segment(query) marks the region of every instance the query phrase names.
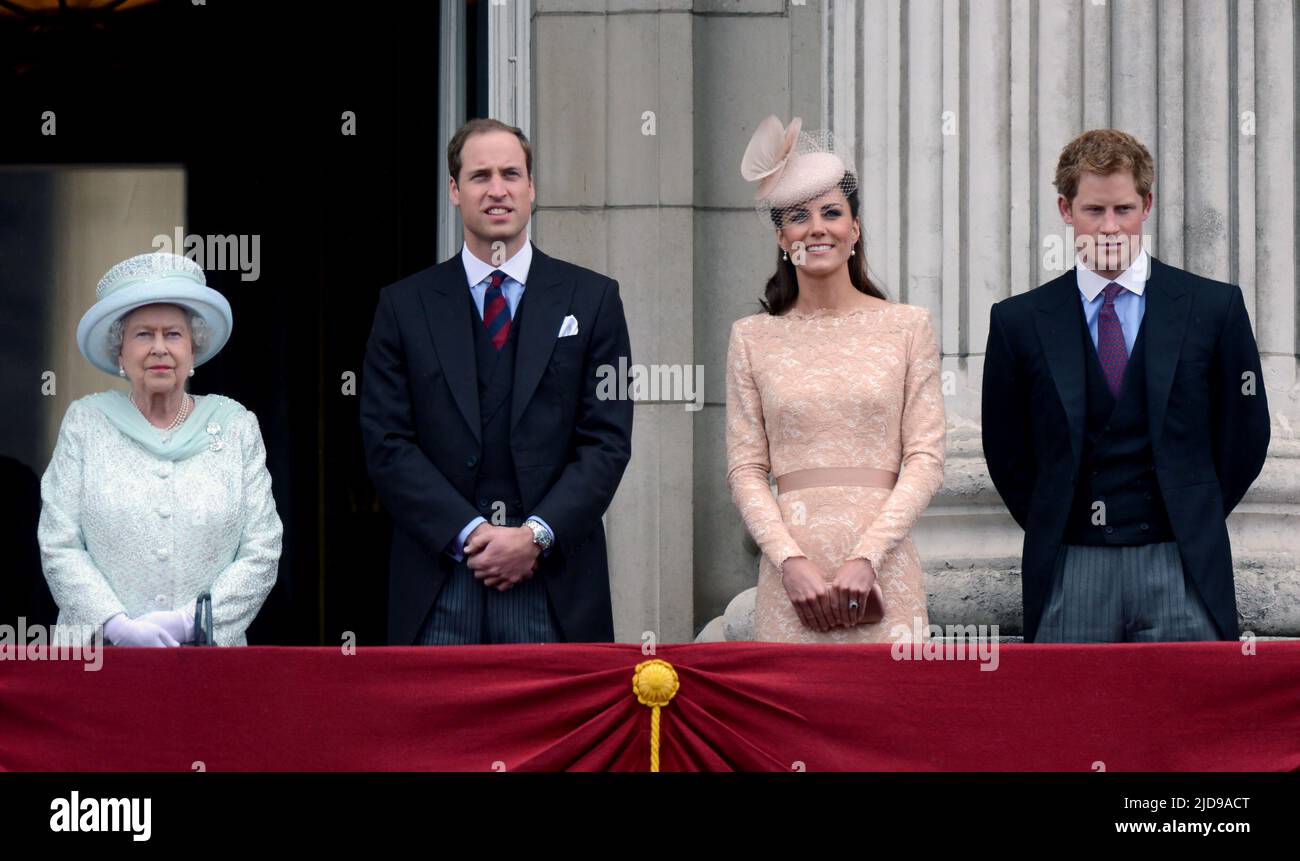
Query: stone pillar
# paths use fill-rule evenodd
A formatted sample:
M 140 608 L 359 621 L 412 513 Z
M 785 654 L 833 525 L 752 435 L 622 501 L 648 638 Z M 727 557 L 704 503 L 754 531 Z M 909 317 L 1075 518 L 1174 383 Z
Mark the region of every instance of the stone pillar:
M 693 366 L 697 361 L 694 344 L 694 211 L 696 92 L 691 3 L 585 0 L 534 0 L 532 24 L 532 120 L 537 196 L 532 238 L 549 254 L 602 272 L 619 281 L 636 363 Z M 650 631 L 659 642 L 688 641 L 693 636 L 692 479 L 695 438 L 700 413 L 686 410 L 681 403 L 637 402 L 634 416 L 633 457 L 606 518 L 617 640 L 638 642 Z
M 741 155 L 760 120 L 773 113 L 784 122 L 799 115 L 809 131 L 831 125 L 827 113 L 835 100 L 825 62 L 829 54 L 824 3 L 811 0 L 805 5 L 770 2 L 716 3 L 707 15 L 697 2 L 694 23 L 696 91 L 695 278 L 693 298 L 696 354 L 705 369 L 706 406 L 698 416 L 692 486 L 695 503 L 694 578 L 695 613 L 692 635 L 721 613 L 734 596 L 755 586 L 759 555 L 733 503 L 726 483 L 725 420 L 725 361 L 730 325 L 738 318 L 759 312 L 764 285 L 776 267 L 775 235 L 756 216 L 753 207 L 754 188 L 740 176 Z
M 949 422 L 949 458 L 945 486 L 913 533 L 928 570 L 932 620 L 939 624 L 997 622 L 1010 635 L 1020 629 L 1019 556 L 1022 536 L 989 482 L 979 440 L 981 366 L 991 303 L 1042 284 L 1074 262 L 1051 182 L 1063 144 L 1086 128 L 1112 126 L 1130 131 L 1147 145 L 1156 160 L 1155 213 L 1148 223 L 1151 253 L 1173 265 L 1240 285 L 1255 324 L 1273 417 L 1273 439 L 1264 472 L 1229 521 L 1244 629 L 1266 635 L 1300 636 L 1300 538 L 1300 466 L 1297 303 L 1296 7 L 1280 0 L 1165 2 L 1054 0 L 868 0 L 853 14 L 832 3 L 828 24 L 837 46 L 846 27 L 855 34 L 862 60 L 832 63 L 838 127 L 852 123 L 858 132 L 868 260 L 894 298 L 931 308 L 940 332 Z M 843 117 L 843 105 L 856 106 L 857 117 Z
M 662 641 L 688 640 L 754 582 L 758 558 L 726 489 L 724 362 L 728 328 L 735 319 L 754 312 L 774 259 L 770 234 L 756 222 L 738 165 L 745 145 L 762 116 L 803 117 L 806 128 L 831 127 L 853 153 L 861 180 L 867 264 L 892 298 L 930 308 L 940 337 L 949 421 L 948 480 L 913 534 L 929 571 L 931 614 L 937 624 L 997 623 L 1006 635 L 1020 632 L 1019 531 L 988 480 L 980 445 L 980 386 L 990 304 L 1045 282 L 1074 261 L 1051 182 L 1061 147 L 1085 127 L 1120 126 L 1143 140 L 1156 158 L 1155 214 L 1148 223 L 1153 254 L 1174 265 L 1240 284 L 1257 331 L 1274 422 L 1269 462 L 1230 522 L 1244 628 L 1265 635 L 1300 635 L 1300 579 L 1294 574 L 1300 497 L 1297 283 L 1296 6 L 1284 0 L 715 0 L 533 0 L 529 66 L 538 194 L 533 237 L 548 251 L 619 279 L 638 363 L 703 364 L 705 409 L 695 414 L 676 404 L 637 403 L 633 461 L 608 516 L 617 637 L 634 641 L 650 630 Z

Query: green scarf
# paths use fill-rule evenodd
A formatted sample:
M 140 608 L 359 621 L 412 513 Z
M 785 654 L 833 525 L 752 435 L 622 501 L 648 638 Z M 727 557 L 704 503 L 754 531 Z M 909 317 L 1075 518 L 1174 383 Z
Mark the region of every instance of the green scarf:
M 124 434 L 133 440 L 156 458 L 173 461 L 184 460 L 209 448 L 212 443 L 221 439 L 232 416 L 243 407 L 237 402 L 220 395 L 194 396 L 196 405 L 183 424 L 169 433 L 150 424 L 130 398 L 128 392 L 121 390 L 110 390 L 86 397 L 88 404 L 98 409 Z

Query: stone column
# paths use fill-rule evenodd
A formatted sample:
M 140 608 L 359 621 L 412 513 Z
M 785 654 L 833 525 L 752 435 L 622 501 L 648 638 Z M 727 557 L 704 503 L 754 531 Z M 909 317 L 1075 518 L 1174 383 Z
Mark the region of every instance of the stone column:
M 585 0 L 534 0 L 531 48 L 533 137 L 537 198 L 532 237 L 547 253 L 602 272 L 618 281 L 631 335 L 634 363 L 694 366 L 694 202 L 696 99 L 691 3 Z M 692 639 L 693 504 L 691 491 L 695 438 L 699 414 L 678 403 L 637 402 L 634 416 L 633 457 L 606 519 L 617 640 L 641 642 L 649 632 L 662 643 Z
M 940 338 L 950 427 L 947 482 L 913 534 L 929 571 L 932 618 L 937 623 L 998 623 L 1006 635 L 1020 632 L 1019 531 L 988 480 L 980 445 L 980 386 L 990 304 L 1045 282 L 1074 261 L 1051 182 L 1061 147 L 1084 128 L 1116 125 L 1141 138 L 1156 158 L 1156 212 L 1147 224 L 1153 254 L 1174 265 L 1241 285 L 1256 328 L 1274 423 L 1269 462 L 1230 522 L 1244 628 L 1267 635 L 1300 635 L 1300 583 L 1295 574 L 1300 491 L 1297 289 L 1296 7 L 1285 0 L 807 0 L 533 0 L 530 65 L 538 201 L 533 237 L 548 251 L 619 279 L 638 363 L 703 364 L 705 408 L 694 414 L 675 404 L 638 403 L 632 464 L 608 516 L 618 637 L 635 641 L 649 630 L 661 641 L 689 639 L 753 584 L 758 558 L 726 491 L 724 433 L 726 335 L 733 320 L 752 313 L 774 262 L 770 236 L 756 223 L 738 163 L 749 136 L 763 115 L 803 116 L 806 128 L 830 127 L 851 147 L 861 180 L 867 263 L 892 298 L 930 308 Z M 734 635 L 744 636 L 743 599 L 737 602 Z
M 1244 629 L 1266 635 L 1300 636 L 1300 538 L 1300 466 L 1297 303 L 1296 7 L 1280 0 L 1129 2 L 1125 0 L 866 0 L 855 17 L 831 3 L 828 25 L 838 46 L 851 28 L 862 60 L 832 63 L 837 125 L 854 124 L 858 133 L 868 260 L 894 298 L 930 307 L 939 326 L 950 429 L 947 481 L 913 534 L 928 569 L 932 620 L 939 624 L 997 622 L 1004 634 L 1020 632 L 1019 558 L 1022 536 L 989 482 L 979 440 L 981 367 L 991 303 L 1044 283 L 1074 262 L 1051 182 L 1060 149 L 1085 128 L 1112 126 L 1130 131 L 1148 146 L 1156 160 L 1155 213 L 1148 223 L 1151 253 L 1169 263 L 1240 285 L 1255 325 L 1273 417 L 1273 440 L 1265 470 L 1229 521 Z M 857 117 L 844 117 L 844 104 L 856 107 Z

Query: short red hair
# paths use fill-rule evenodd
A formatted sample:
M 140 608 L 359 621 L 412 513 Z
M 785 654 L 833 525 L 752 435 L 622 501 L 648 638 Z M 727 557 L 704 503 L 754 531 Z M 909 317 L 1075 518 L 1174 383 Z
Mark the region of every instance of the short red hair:
M 1068 143 L 1062 152 L 1057 167 L 1054 182 L 1057 191 L 1071 204 L 1077 193 L 1080 177 L 1086 171 L 1105 177 L 1120 172 L 1129 172 L 1133 177 L 1137 191 L 1145 199 L 1151 192 L 1154 182 L 1154 162 L 1147 148 L 1132 135 L 1115 128 L 1087 130 Z

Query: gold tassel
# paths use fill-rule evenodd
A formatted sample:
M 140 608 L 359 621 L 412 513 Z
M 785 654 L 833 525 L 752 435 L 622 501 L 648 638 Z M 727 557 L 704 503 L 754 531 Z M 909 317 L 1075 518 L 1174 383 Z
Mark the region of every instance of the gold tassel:
M 660 709 L 670 702 L 679 689 L 679 681 L 675 670 L 670 663 L 659 659 L 654 659 L 637 664 L 633 680 L 633 690 L 639 702 L 652 708 L 651 721 L 650 756 L 652 772 L 659 772 L 660 724 Z

